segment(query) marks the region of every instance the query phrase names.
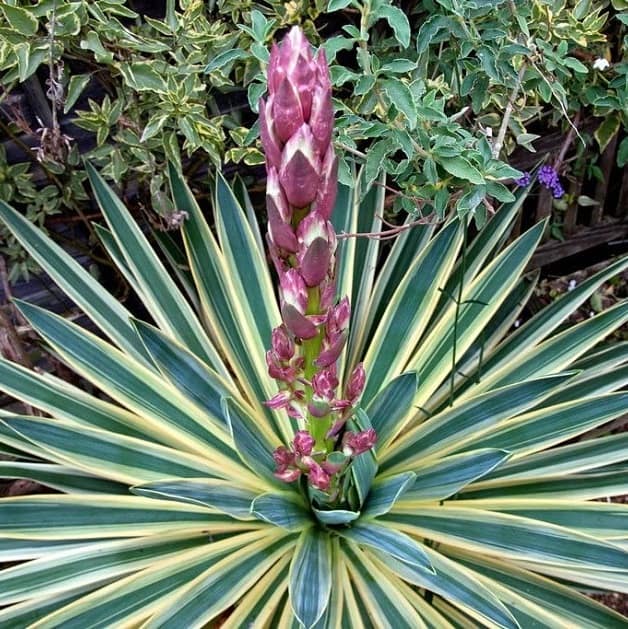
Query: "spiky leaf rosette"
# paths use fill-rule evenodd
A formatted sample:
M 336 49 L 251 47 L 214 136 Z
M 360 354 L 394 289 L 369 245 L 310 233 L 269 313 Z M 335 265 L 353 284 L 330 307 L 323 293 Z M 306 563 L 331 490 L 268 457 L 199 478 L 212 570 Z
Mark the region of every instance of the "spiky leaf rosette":
M 506 337 L 534 284 L 521 276 L 543 231 L 540 224 L 503 247 L 522 198 L 503 207 L 468 247 L 462 264 L 463 233 L 458 221 L 408 230 L 384 253 L 376 240 L 346 239 L 338 246 L 339 294 L 348 294 L 354 306 L 349 343 L 341 360 L 346 381 L 349 366 L 363 359 L 368 377 L 362 407 L 353 420 L 359 428 L 372 424 L 381 436 L 375 453 L 356 458 L 354 510 L 312 511 L 300 486 L 282 484 L 273 477 L 272 449 L 295 437 L 289 418 L 262 406 L 273 390 L 263 357 L 273 329 L 280 320 L 257 225 L 235 199 L 246 200 L 239 184 L 237 197 L 219 176 L 216 185 L 212 231 L 178 173 L 170 172 L 174 203 L 189 215 L 183 227 L 184 252 L 170 240 L 159 240 L 176 282 L 122 204 L 92 168 L 91 181 L 108 225 L 99 229 L 103 244 L 146 306 L 153 322 L 140 322 L 49 238 L 2 202 L 0 213 L 6 225 L 99 330 L 98 334 L 35 306 L 19 302 L 20 310 L 54 353 L 105 396 L 96 396 L 51 376 L 0 360 L 0 388 L 46 413 L 35 418 L 3 413 L 0 424 L 1 477 L 33 479 L 59 492 L 0 499 L 0 562 L 11 564 L 0 572 L 1 627 L 202 626 L 219 617 L 228 627 L 438 627 L 621 626 L 622 618 L 578 592 L 587 589 L 628 590 L 625 505 L 593 500 L 626 492 L 627 436 L 585 437 L 590 430 L 626 412 L 628 394 L 617 392 L 628 380 L 626 343 L 603 347 L 601 341 L 628 318 L 625 302 L 567 329 L 558 326 L 603 283 L 628 265 L 620 260 L 578 286 Z M 378 231 L 384 200 L 379 186 L 359 202 L 357 192 L 341 187 L 332 219 L 338 232 Z

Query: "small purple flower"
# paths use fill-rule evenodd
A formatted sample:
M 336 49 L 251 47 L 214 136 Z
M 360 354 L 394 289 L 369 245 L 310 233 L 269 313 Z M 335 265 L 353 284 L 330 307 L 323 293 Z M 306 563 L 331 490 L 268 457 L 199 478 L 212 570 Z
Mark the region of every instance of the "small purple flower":
M 563 196 L 565 192 L 560 182 L 558 180 L 551 188 L 552 193 L 554 198 L 558 199 L 562 197 Z
M 515 180 L 516 185 L 520 187 L 526 187 L 530 184 L 531 180 L 531 176 L 529 172 L 524 172 L 522 176 L 519 178 Z
M 563 188 L 558 174 L 555 168 L 549 165 L 545 165 L 539 170 L 538 177 L 540 183 L 549 190 L 551 191 L 554 198 L 561 198 L 565 192 Z
M 538 175 L 539 182 L 547 188 L 550 188 L 558 179 L 558 174 L 552 166 L 548 165 L 544 165 L 544 166 L 540 168 Z

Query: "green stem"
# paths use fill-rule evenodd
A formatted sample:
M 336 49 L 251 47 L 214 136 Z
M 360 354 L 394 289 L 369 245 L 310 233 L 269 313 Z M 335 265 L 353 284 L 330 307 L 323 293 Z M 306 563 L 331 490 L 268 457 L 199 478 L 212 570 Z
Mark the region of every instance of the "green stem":
M 315 337 L 303 341 L 302 348 L 304 360 L 304 377 L 310 382 L 318 370 L 315 361 L 318 357 L 321 350 L 324 333 L 324 329 L 322 326 Z M 328 417 L 315 417 L 308 412 L 307 417 L 307 426 L 310 433 L 316 441 L 315 446 L 315 451 L 327 450 L 327 442 L 326 435 L 331 426 L 331 419 Z M 308 290 L 308 303 L 306 313 L 307 315 L 319 314 L 320 308 L 320 291 L 319 287 L 315 287 Z M 313 395 L 313 389 L 309 384 L 305 388 L 305 395 L 306 403 L 311 402 Z

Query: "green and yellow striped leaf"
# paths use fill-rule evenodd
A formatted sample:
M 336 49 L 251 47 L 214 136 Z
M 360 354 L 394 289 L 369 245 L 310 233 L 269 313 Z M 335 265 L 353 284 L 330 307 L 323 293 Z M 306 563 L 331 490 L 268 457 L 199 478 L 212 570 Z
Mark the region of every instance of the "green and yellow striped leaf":
M 27 599 L 53 595 L 99 583 L 105 582 L 142 569 L 152 564 L 157 560 L 166 559 L 188 549 L 207 545 L 207 536 L 199 533 L 193 534 L 186 532 L 103 542 L 101 541 L 92 542 L 76 548 L 49 553 L 45 556 L 0 572 L 0 605 L 7 605 Z
M 32 223 L 5 203 L 0 200 L 0 218 L 18 240 L 55 282 L 90 318 L 113 342 L 145 366 L 149 366 L 150 362 L 141 342 L 137 337 L 130 323 L 130 312 L 114 297 L 107 292 L 90 273 Z
M 491 391 L 470 399 L 431 417 L 418 426 L 404 433 L 381 457 L 381 469 L 387 473 L 395 471 L 412 470 L 423 463 L 427 456 L 433 457 L 437 454 L 443 455 L 455 450 L 465 437 L 471 439 L 479 432 L 488 430 L 492 426 L 499 426 L 507 420 L 536 405 L 553 391 L 571 378 L 571 374 L 541 378 Z
M 413 483 L 404 494 L 404 499 L 416 501 L 440 501 L 450 497 L 458 492 L 471 483 L 481 478 L 509 458 L 510 453 L 505 450 L 486 448 L 456 455 L 448 456 L 435 462 L 419 467 L 414 470 L 416 477 Z
M 254 518 L 251 512 L 251 506 L 256 494 L 249 489 L 233 486 L 233 482 L 203 478 L 193 479 L 181 479 L 161 480 L 132 487 L 131 490 L 134 494 L 164 500 L 170 500 L 213 508 L 238 520 L 250 520 Z
M 103 478 L 130 485 L 171 477 L 192 478 L 205 475 L 238 478 L 243 474 L 242 482 L 246 482 L 247 477 L 246 470 L 239 465 L 232 462 L 221 454 L 212 461 L 195 455 L 130 437 L 125 437 L 111 432 L 80 427 L 63 421 L 36 417 L 30 418 L 18 416 L 0 420 L 23 437 L 31 441 L 41 448 L 49 458 Z M 258 482 L 255 477 L 249 478 L 250 483 Z
M 295 492 L 278 492 L 261 494 L 254 499 L 251 505 L 251 512 L 260 519 L 269 523 L 291 531 L 298 531 L 313 525 L 312 519 L 305 505 L 301 496 Z
M 600 604 L 592 599 L 556 582 L 515 566 L 491 559 L 485 556 L 471 555 L 456 552 L 451 555 L 463 564 L 482 574 L 537 603 L 573 626 L 580 626 L 585 622 L 587 627 L 602 629 L 625 627 L 625 618 L 607 607 Z
M 309 528 L 301 533 L 291 561 L 289 575 L 289 589 L 292 608 L 295 617 L 308 629 L 314 627 L 325 611 L 329 601 L 332 584 L 331 580 L 332 572 L 332 556 L 331 539 L 325 532 L 317 528 Z
M 370 559 L 369 554 L 350 543 L 342 544 L 342 549 L 347 558 L 347 563 L 351 579 L 374 626 L 390 629 L 405 629 L 424 628 L 425 624 L 413 606 L 404 598 L 387 577 L 387 570 L 383 570 Z
M 252 544 L 259 543 L 262 536 L 259 531 L 231 536 L 223 540 L 204 544 L 156 561 L 152 565 L 116 581 L 80 598 L 44 617 L 37 626 L 43 629 L 52 629 L 56 627 L 114 627 L 135 625 L 150 618 L 164 602 L 170 600 L 206 571 L 211 569 L 233 553 L 243 548 L 247 550 Z
M 141 291 L 144 304 L 161 328 L 180 341 L 194 353 L 207 362 L 226 377 L 228 376 L 219 355 L 200 325 L 193 310 L 180 292 L 130 213 L 92 165 L 87 161 L 85 165 L 96 198 L 117 244 Z
M 440 295 L 439 291 L 455 260 L 458 249 L 462 241 L 460 226 L 457 221 L 451 221 L 431 242 L 408 270 L 391 299 L 377 327 L 364 360 L 367 380 L 363 396 L 363 403 L 369 403 L 383 386 L 403 371 L 426 327 L 433 309 Z
M 65 493 L 93 493 L 116 494 L 124 495 L 128 494 L 128 487 L 123 484 L 101 478 L 84 472 L 78 469 L 63 465 L 17 461 L 0 461 L 0 478 L 9 479 L 21 478 L 30 480 Z
M 204 626 L 224 610 L 239 600 L 295 543 L 294 537 L 287 535 L 279 529 L 272 529 L 272 533 L 267 532 L 263 538 L 256 542 L 250 543 L 220 560 L 176 592 L 169 596 L 159 605 L 145 625 L 146 629 L 156 629 L 160 627 L 171 627 L 173 623 L 185 627 Z
M 473 508 L 456 506 L 456 502 L 446 503 L 440 507 L 430 507 L 401 499 L 389 514 L 382 516 L 382 520 L 410 534 L 421 536 L 464 549 L 513 560 L 537 562 L 576 569 L 583 568 L 600 568 L 613 572 L 628 571 L 628 553 L 618 547 L 595 538 L 563 527 L 527 518 Z
M 156 436 L 161 441 L 202 455 L 207 454 L 210 446 L 218 452 L 229 449 L 231 442 L 230 436 L 222 424 L 214 420 L 181 394 L 176 388 L 165 386 L 163 378 L 125 355 L 97 337 L 60 317 L 35 306 L 20 301 L 20 310 L 33 326 L 55 349 L 68 365 L 115 399 L 137 414 L 137 418 L 144 424 L 143 428 Z
M 407 472 L 377 480 L 373 483 L 362 512 L 365 517 L 375 517 L 389 512 L 397 501 L 414 483 L 416 476 L 414 472 Z
M 250 529 L 259 525 L 235 521 L 210 509 L 188 504 L 157 500 L 135 496 L 121 496 L 94 494 L 65 495 L 51 494 L 42 494 L 29 496 L 6 498 L 0 501 L 0 536 L 18 539 L 28 538 L 33 540 L 100 539 L 123 537 L 133 537 L 179 531 L 209 531 L 217 533 Z
M 357 545 L 370 547 L 390 555 L 406 563 L 420 567 L 430 572 L 435 572 L 423 546 L 405 534 L 374 521 L 360 521 L 345 529 L 338 529 L 339 536 L 352 542 Z
M 464 500 L 456 501 L 456 506 L 462 508 L 474 508 L 508 514 L 549 523 L 593 536 L 598 539 L 604 539 L 611 540 L 615 539 L 628 538 L 628 505 L 619 503 L 595 502 L 588 502 L 572 500 L 538 499 L 507 498 L 503 499 Z

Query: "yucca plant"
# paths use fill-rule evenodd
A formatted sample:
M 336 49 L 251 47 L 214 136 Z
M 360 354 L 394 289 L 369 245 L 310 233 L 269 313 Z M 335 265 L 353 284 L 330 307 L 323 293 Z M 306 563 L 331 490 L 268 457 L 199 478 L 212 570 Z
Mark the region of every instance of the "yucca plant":
M 507 245 L 510 229 L 527 191 L 502 207 L 472 242 L 467 242 L 465 220 L 454 219 L 439 227 L 427 224 L 402 231 L 387 249 L 378 238 L 343 237 L 335 250 L 326 215 L 339 235 L 382 232 L 383 186 L 340 188 L 332 211 L 333 152 L 328 160 L 305 130 L 277 131 L 279 121 L 278 84 L 271 81 L 262 127 L 265 146 L 277 140 L 277 152 L 269 156 L 269 248 L 282 281 L 278 305 L 258 225 L 242 185 L 231 188 L 216 175 L 212 230 L 178 171 L 169 170 L 174 205 L 187 216 L 182 228 L 184 251 L 162 236 L 160 257 L 122 203 L 92 167 L 87 170 L 108 227 L 97 226 L 103 245 L 147 308 L 152 322 L 138 321 L 83 268 L 22 216 L 0 202 L 0 216 L 18 239 L 99 330 L 95 333 L 24 301 L 16 305 L 54 354 L 94 387 L 92 394 L 58 379 L 0 359 L 0 388 L 46 413 L 32 418 L 2 412 L 0 432 L 2 478 L 31 478 L 58 492 L 0 499 L 0 562 L 19 562 L 0 571 L 0 626 L 9 627 L 225 627 L 622 627 L 623 618 L 584 595 L 581 590 L 628 590 L 625 505 L 593 500 L 626 492 L 627 436 L 586 437 L 589 431 L 627 412 L 628 393 L 616 392 L 628 382 L 627 343 L 602 346 L 600 342 L 628 318 L 628 305 L 620 304 L 572 327 L 560 329 L 562 322 L 604 282 L 628 266 L 622 259 L 586 281 L 507 335 L 535 285 L 523 274 L 545 226 L 540 223 Z M 294 33 L 290 45 L 315 76 L 296 78 L 288 67 L 288 82 L 325 86 L 323 64 Z M 290 159 L 300 160 L 296 174 L 307 173 L 308 154 L 316 183 L 291 189 Z M 314 236 L 300 225 L 308 218 L 299 203 L 320 214 Z M 290 64 L 293 55 L 274 49 L 271 63 Z M 310 125 L 313 107 L 297 126 Z

